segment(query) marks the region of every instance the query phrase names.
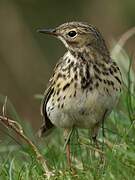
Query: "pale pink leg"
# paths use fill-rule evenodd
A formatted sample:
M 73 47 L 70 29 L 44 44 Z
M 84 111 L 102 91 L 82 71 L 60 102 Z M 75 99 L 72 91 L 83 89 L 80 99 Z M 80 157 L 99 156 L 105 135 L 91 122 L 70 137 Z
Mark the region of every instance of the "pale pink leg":
M 71 167 L 71 163 L 70 150 L 70 139 L 71 138 L 67 139 L 69 137 L 70 129 L 64 129 L 64 136 L 66 144 L 67 143 L 66 146 L 66 154 L 67 162 L 69 166 L 70 167 Z M 67 141 L 67 142 L 66 142 L 66 141 Z

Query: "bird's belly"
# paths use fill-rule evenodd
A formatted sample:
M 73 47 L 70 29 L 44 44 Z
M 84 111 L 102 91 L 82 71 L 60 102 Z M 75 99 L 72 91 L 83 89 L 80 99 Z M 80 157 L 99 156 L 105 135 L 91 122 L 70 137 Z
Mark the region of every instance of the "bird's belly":
M 92 127 L 97 123 L 101 121 L 103 117 L 106 110 L 110 111 L 114 105 L 116 100 L 116 98 L 115 96 L 111 96 L 101 95 L 98 91 L 88 92 L 87 91 L 82 93 L 81 91 L 77 93 L 76 97 L 68 97 L 63 100 L 62 99 L 59 103 L 55 103 L 50 99 L 47 104 L 46 111 L 47 109 L 47 114 L 49 118 L 54 125 L 58 127 L 65 128 L 70 128 L 74 126 L 77 127 L 84 128 L 88 128 Z M 109 109 L 109 106 L 113 106 L 111 107 Z

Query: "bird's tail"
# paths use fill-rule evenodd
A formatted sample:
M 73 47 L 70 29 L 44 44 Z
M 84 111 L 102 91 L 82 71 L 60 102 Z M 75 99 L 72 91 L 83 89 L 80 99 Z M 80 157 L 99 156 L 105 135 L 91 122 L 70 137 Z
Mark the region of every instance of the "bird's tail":
M 54 126 L 52 125 L 48 127 L 44 124 L 40 127 L 40 128 L 37 133 L 38 137 L 48 136 L 54 128 Z

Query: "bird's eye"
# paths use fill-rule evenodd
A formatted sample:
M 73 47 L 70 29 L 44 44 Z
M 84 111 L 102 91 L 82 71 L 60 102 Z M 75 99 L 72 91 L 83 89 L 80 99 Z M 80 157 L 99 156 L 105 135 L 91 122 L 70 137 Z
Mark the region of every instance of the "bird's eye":
M 76 31 L 69 31 L 68 34 L 70 37 L 73 37 L 77 34 Z

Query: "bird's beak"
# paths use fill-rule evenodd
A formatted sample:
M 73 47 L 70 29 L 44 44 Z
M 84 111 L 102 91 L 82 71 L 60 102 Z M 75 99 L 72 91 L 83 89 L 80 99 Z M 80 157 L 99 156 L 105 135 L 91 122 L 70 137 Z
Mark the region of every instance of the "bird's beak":
M 51 35 L 55 35 L 56 36 L 57 35 L 56 30 L 57 29 L 37 29 L 37 32 Z

